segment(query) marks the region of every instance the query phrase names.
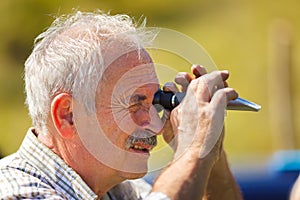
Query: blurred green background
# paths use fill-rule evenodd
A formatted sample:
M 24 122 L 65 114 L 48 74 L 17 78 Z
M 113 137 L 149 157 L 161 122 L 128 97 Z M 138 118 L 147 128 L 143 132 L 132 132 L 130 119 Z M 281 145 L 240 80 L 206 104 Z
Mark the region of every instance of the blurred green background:
M 300 107 L 297 103 L 300 97 L 299 87 L 300 43 L 299 39 L 300 35 L 300 1 L 296 0 L 198 0 L 157 0 L 147 1 L 121 0 L 117 1 L 103 0 L 1 0 L 0 5 L 0 122 L 0 151 L 2 155 L 10 154 L 17 149 L 31 123 L 24 102 L 23 64 L 31 51 L 34 38 L 49 26 L 55 17 L 77 9 L 83 11 L 91 11 L 98 9 L 114 14 L 119 13 L 126 13 L 138 19 L 142 16 L 147 18 L 148 26 L 162 27 L 177 30 L 193 38 L 206 49 L 220 69 L 227 69 L 231 72 L 229 84 L 239 92 L 240 96 L 253 101 L 262 105 L 262 109 L 259 113 L 234 111 L 228 111 L 226 119 L 226 135 L 225 144 L 229 157 L 233 163 L 253 161 L 262 163 L 274 152 L 281 149 L 290 149 L 299 147 L 300 126 L 298 122 L 300 115 Z M 273 68 L 273 64 L 279 66 L 279 69 Z M 290 87 L 279 87 L 286 84 Z M 278 42 L 284 46 L 276 46 Z

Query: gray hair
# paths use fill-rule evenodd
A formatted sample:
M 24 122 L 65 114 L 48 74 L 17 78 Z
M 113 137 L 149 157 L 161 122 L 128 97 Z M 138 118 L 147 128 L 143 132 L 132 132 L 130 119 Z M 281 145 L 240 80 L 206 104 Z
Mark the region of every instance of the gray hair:
M 48 133 L 47 123 L 50 112 L 51 102 L 55 95 L 62 92 L 66 92 L 74 96 L 74 88 L 76 88 L 76 93 L 80 94 L 80 98 L 88 111 L 92 113 L 95 109 L 95 89 L 103 72 L 110 61 L 105 62 L 105 51 L 113 51 L 113 48 L 122 48 L 128 52 L 132 46 L 139 49 L 153 40 L 155 36 L 145 29 L 145 19 L 138 28 L 137 24 L 128 15 L 113 15 L 105 14 L 100 11 L 87 13 L 78 11 L 73 14 L 57 18 L 49 28 L 35 39 L 33 51 L 25 63 L 25 88 L 27 96 L 26 101 L 33 124 L 39 133 Z M 117 41 L 118 46 L 112 45 L 112 41 Z

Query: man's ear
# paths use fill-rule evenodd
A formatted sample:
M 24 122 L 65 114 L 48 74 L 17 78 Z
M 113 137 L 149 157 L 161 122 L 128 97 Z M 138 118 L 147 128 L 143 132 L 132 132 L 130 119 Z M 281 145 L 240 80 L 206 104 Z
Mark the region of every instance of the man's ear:
M 51 106 L 51 117 L 54 125 L 58 132 L 61 136 L 62 137 L 66 139 L 69 139 L 73 137 L 75 133 L 75 128 L 73 122 L 73 109 L 72 104 L 73 106 L 73 100 L 71 95 L 67 93 L 61 93 L 54 97 L 52 101 Z

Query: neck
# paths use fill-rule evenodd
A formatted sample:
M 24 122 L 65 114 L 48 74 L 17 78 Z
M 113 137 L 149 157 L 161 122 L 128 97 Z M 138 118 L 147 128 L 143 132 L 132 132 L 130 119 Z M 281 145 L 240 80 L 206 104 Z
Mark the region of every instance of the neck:
M 111 188 L 120 183 L 126 179 L 118 174 L 119 172 L 105 165 L 100 162 L 93 156 L 88 152 L 80 141 L 80 139 L 75 137 L 71 140 L 64 139 L 54 132 L 47 134 L 38 134 L 37 136 L 39 140 L 56 154 L 62 159 L 78 174 L 91 189 L 94 193 L 98 195 L 99 199 L 107 193 Z M 82 163 L 86 163 L 83 166 Z
M 92 190 L 95 194 L 97 194 L 99 198 L 103 197 L 109 190 L 118 184 L 124 181 L 126 179 L 119 176 L 118 176 L 116 172 L 112 171 L 111 169 L 106 166 L 103 169 L 99 168 L 99 171 L 96 176 L 92 173 L 96 170 L 94 169 L 91 170 L 93 171 L 89 174 L 84 176 L 84 175 L 81 176 L 82 178 L 86 183 Z

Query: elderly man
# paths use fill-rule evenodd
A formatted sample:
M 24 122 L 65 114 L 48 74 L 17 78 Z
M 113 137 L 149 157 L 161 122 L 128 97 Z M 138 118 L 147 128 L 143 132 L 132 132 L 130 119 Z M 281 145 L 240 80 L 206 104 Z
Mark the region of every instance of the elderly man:
M 235 90 L 227 87 L 226 81 L 229 75 L 227 71 L 217 71 L 207 74 L 202 66 L 196 65 L 192 68 L 193 76 L 186 74 L 176 79 L 180 83 L 188 81 L 189 85 L 183 83 L 183 89 L 187 90 L 185 100 L 170 114 L 170 120 L 163 124 L 152 104 L 153 97 L 159 86 L 151 57 L 143 47 L 152 39 L 143 27 L 137 28 L 130 18 L 124 15 L 111 16 L 101 13 L 84 13 L 78 12 L 70 16 L 58 18 L 49 29 L 37 37 L 33 51 L 25 63 L 26 100 L 34 128 L 29 129 L 19 150 L 15 153 L 1 160 L 0 165 L 0 199 L 203 199 L 241 199 L 239 190 L 228 167 L 222 144 L 224 133 L 224 112 L 228 101 L 237 98 Z M 174 149 L 175 153 L 174 160 L 168 164 L 151 187 L 141 179 L 147 172 L 147 162 L 151 151 L 156 144 L 156 134 L 164 134 Z

